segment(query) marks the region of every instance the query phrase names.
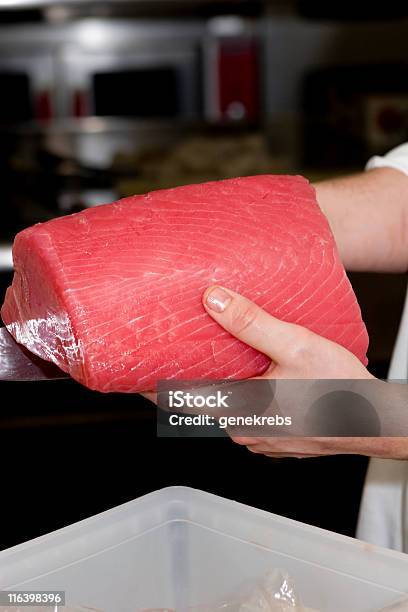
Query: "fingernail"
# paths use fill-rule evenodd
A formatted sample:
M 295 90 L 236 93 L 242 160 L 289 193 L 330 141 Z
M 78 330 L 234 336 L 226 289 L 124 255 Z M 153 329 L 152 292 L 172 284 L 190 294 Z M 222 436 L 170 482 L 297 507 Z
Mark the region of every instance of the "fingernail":
M 208 308 L 218 313 L 224 312 L 228 305 L 231 300 L 231 296 L 226 291 L 219 287 L 216 287 L 207 294 L 206 299 L 206 304 Z

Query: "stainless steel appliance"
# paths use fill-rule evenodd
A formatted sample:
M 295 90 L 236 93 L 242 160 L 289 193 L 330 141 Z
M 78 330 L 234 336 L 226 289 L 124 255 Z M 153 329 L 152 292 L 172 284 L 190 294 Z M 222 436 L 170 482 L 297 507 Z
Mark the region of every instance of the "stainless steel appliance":
M 79 23 L 67 32 L 67 39 L 60 52 L 58 90 L 60 115 L 65 117 L 102 116 L 134 118 L 197 119 L 199 115 L 199 88 L 200 84 L 199 55 L 200 40 L 204 24 L 197 22 L 116 22 L 97 20 L 85 21 Z
M 205 25 L 203 21 L 143 20 L 82 19 L 76 22 L 60 25 L 42 23 L 26 25 L 4 26 L 0 29 L 0 80 L 2 93 L 6 97 L 10 112 L 5 117 L 10 120 L 66 118 L 92 115 L 122 117 L 170 117 L 193 118 L 198 116 L 200 79 L 199 50 Z M 22 111 L 13 110 L 16 100 L 21 102 Z
M 0 124 L 36 120 L 40 121 L 52 118 L 55 108 L 55 102 L 53 89 L 54 75 L 52 54 L 50 49 L 41 48 L 33 44 L 27 44 L 19 45 L 17 40 L 5 46 L 0 33 Z
M 257 84 L 256 74 L 259 48 L 256 44 L 259 34 L 256 22 L 236 17 L 210 19 L 161 20 L 147 19 L 84 19 L 62 25 L 46 24 L 14 25 L 0 28 L 0 75 L 15 80 L 15 86 L 30 92 L 30 110 L 15 119 L 79 117 L 92 115 L 122 117 L 169 117 L 194 118 L 211 115 L 214 93 L 222 95 L 217 105 L 225 106 L 237 96 L 251 100 L 245 114 L 253 115 L 258 110 L 252 107 L 257 104 Z M 226 112 L 222 119 L 239 119 L 236 113 Z M 2 87 L 10 100 L 15 99 L 8 87 Z M 34 112 L 48 107 L 48 112 Z M 18 80 L 20 76 L 25 78 L 26 84 Z
M 82 18 L 76 21 L 59 24 L 40 23 L 0 27 L 0 113 L 7 124 L 25 124 L 21 129 L 27 129 L 27 120 L 32 122 L 28 129 L 38 132 L 42 130 L 49 146 L 59 154 L 68 154 L 84 163 L 103 168 L 109 166 L 116 152 L 134 150 L 149 144 L 146 126 L 154 125 L 154 138 L 161 130 L 165 139 L 169 133 L 177 134 L 187 125 L 198 125 L 206 121 L 228 123 L 253 122 L 260 116 L 257 74 L 257 20 L 234 17 L 225 19 L 186 18 L 136 19 Z

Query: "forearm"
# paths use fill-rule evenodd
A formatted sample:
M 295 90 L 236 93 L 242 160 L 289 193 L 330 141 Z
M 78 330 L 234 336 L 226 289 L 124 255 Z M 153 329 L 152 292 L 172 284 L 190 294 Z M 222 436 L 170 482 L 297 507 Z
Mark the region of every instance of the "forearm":
M 408 177 L 401 172 L 392 168 L 380 168 L 356 175 L 322 182 L 315 184 L 318 202 L 328 219 L 337 243 L 341 257 L 346 268 L 353 271 L 402 272 L 408 270 Z

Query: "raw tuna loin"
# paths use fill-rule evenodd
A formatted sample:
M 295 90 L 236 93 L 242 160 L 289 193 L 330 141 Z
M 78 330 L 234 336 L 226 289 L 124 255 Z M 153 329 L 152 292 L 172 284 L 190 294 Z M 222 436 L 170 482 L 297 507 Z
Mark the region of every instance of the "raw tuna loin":
M 154 388 L 158 379 L 243 378 L 261 374 L 269 364 L 268 358 L 236 340 L 216 324 L 203 309 L 200 296 L 208 286 L 217 283 L 242 293 L 279 318 L 300 324 L 346 347 L 365 363 L 368 337 L 355 296 L 339 258 L 329 226 L 316 201 L 313 189 L 303 177 L 265 175 L 180 187 L 132 197 L 30 227 L 17 235 L 13 247 L 15 273 L 1 312 L 5 324 L 16 340 L 44 359 L 50 360 L 87 387 L 101 391 L 135 392 Z

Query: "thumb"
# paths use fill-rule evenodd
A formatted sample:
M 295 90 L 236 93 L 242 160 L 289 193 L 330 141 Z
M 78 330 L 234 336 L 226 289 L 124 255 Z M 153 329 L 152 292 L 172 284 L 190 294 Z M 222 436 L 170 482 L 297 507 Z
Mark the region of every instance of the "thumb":
M 317 339 L 321 339 L 317 335 L 303 327 L 277 319 L 243 296 L 231 290 L 218 286 L 212 286 L 206 290 L 203 296 L 203 304 L 208 314 L 227 331 L 240 340 L 268 356 L 277 364 L 292 364 L 295 357 Z

